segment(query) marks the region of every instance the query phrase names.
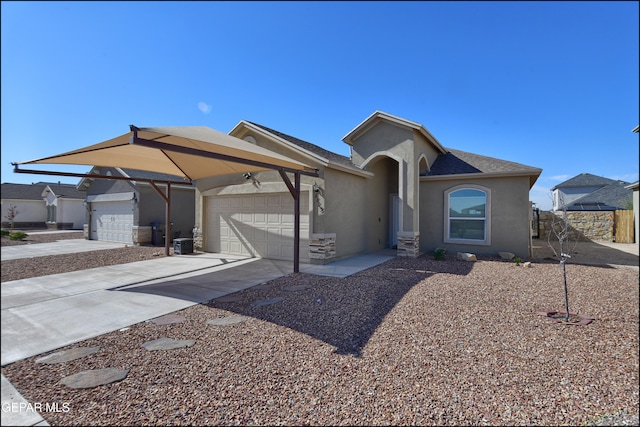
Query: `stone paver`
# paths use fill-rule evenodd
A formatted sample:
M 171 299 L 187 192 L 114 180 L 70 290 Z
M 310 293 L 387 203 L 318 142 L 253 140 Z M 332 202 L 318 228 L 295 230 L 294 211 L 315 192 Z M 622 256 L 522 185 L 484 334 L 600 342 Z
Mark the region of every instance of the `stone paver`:
M 246 321 L 250 318 L 246 316 L 230 316 L 228 317 L 219 318 L 208 320 L 206 323 L 209 325 L 218 326 L 222 326 L 236 324 Z
M 93 347 L 78 347 L 67 350 L 66 351 L 58 352 L 42 357 L 36 360 L 36 363 L 53 364 L 63 363 L 88 356 L 93 354 L 100 350 L 100 346 Z
M 165 350 L 169 350 L 181 348 L 190 347 L 195 344 L 195 340 L 179 340 L 168 338 L 161 338 L 156 340 L 150 341 L 143 344 L 142 343 L 142 347 L 149 351 Z
M 92 388 L 111 383 L 123 380 L 128 374 L 129 370 L 123 370 L 116 368 L 103 368 L 105 369 L 90 370 L 82 371 L 76 374 L 63 378 L 59 383 L 75 389 Z

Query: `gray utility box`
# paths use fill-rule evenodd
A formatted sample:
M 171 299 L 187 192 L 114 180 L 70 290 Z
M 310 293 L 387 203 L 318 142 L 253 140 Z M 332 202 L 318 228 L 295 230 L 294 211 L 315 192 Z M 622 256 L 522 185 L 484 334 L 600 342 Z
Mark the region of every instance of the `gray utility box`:
M 193 239 L 189 238 L 177 238 L 179 239 L 174 239 L 173 243 L 174 247 L 174 254 L 188 254 L 193 253 Z

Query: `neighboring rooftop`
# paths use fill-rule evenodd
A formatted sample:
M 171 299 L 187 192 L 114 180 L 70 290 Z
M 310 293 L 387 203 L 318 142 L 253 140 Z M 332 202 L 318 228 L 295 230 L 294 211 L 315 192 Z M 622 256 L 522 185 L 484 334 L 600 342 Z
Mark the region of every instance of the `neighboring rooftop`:
M 1 183 L 1 198 L 6 199 L 35 200 L 42 200 L 43 198 L 42 193 L 48 186 L 57 197 L 77 199 L 83 199 L 87 196 L 84 191 L 78 190 L 75 184 L 63 184 L 59 182 L 55 183 L 51 182 L 39 182 L 35 183 L 29 184 L 5 183 Z
M 618 181 L 600 176 L 595 175 L 587 173 L 582 173 L 578 175 L 555 186 L 551 189 L 552 191 L 558 188 L 579 187 L 594 187 L 599 186 L 603 187 L 618 182 Z
M 614 181 L 614 182 L 580 198 L 573 201 L 567 208 L 567 210 L 609 210 L 628 209 L 632 199 L 632 190 L 627 187 L 631 184 L 623 181 Z

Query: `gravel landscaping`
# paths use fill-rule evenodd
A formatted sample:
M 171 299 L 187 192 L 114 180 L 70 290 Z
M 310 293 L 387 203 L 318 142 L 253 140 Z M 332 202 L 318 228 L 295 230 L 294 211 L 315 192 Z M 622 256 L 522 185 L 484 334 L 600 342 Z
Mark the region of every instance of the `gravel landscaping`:
M 561 268 L 554 262 L 533 262 L 529 268 L 492 257 L 479 256 L 476 262 L 461 262 L 448 253 L 443 261 L 425 255 L 415 259 L 397 258 L 344 279 L 295 273 L 238 293 L 174 313 L 175 323 L 149 321 L 5 366 L 2 372 L 29 402 L 68 403 L 68 411 L 40 413 L 50 425 L 638 425 L 639 397 L 639 281 L 637 268 L 567 264 L 570 310 L 596 318 L 586 326 L 564 325 L 538 315 L 539 311 L 564 310 Z M 60 381 L 83 371 L 108 368 L 128 372 L 123 380 L 87 389 L 73 389 Z M 61 363 L 35 363 L 45 355 L 80 347 L 100 347 L 96 353 Z M 165 338 L 195 341 L 190 347 L 150 351 L 142 345 Z

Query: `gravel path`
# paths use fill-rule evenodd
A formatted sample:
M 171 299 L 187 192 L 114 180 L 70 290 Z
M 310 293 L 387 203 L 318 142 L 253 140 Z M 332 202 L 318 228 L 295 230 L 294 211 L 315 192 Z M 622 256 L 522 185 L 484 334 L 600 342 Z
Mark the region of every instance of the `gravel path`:
M 494 258 L 479 256 L 476 263 L 461 262 L 450 253 L 442 262 L 425 255 L 416 259 L 396 259 L 344 279 L 295 274 L 231 295 L 237 297 L 195 306 L 175 313 L 186 318 L 182 323 L 160 325 L 145 322 L 65 348 L 101 346 L 98 353 L 62 364 L 35 364 L 40 355 L 2 367 L 2 372 L 29 402 L 69 403 L 69 411 L 40 413 L 52 425 L 638 425 L 639 395 L 639 279 L 637 269 L 567 264 L 571 309 L 597 318 L 587 326 L 560 325 L 537 315 L 540 310 L 563 310 L 562 271 L 556 263 L 534 263 L 530 269 Z M 58 383 L 62 378 L 85 370 L 109 367 L 130 370 L 125 380 L 91 389 L 72 389 Z M 151 352 L 140 346 L 161 337 L 196 341 L 192 347 Z M 208 320 L 232 316 L 248 316 L 246 321 L 224 325 L 207 325 Z M 253 304 L 258 300 L 285 298 L 272 305 Z

